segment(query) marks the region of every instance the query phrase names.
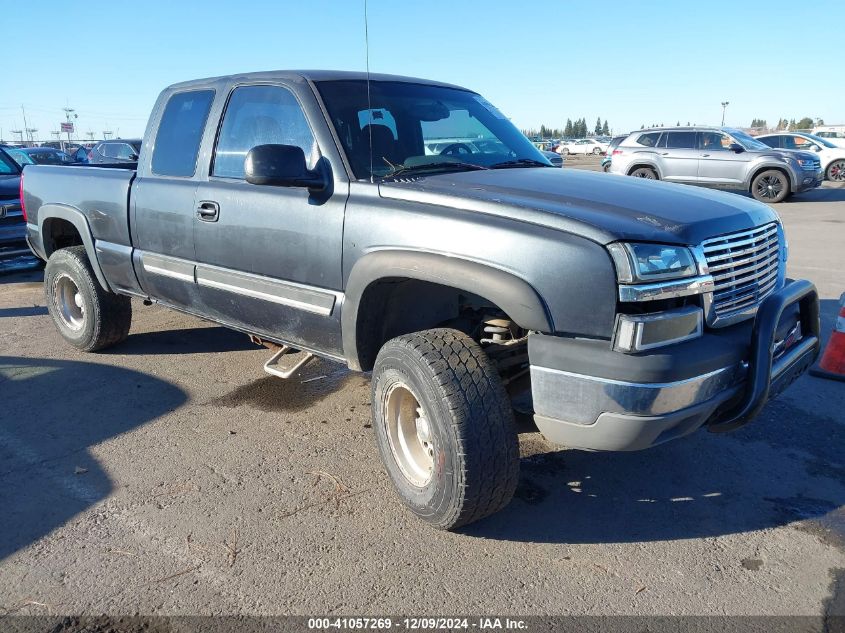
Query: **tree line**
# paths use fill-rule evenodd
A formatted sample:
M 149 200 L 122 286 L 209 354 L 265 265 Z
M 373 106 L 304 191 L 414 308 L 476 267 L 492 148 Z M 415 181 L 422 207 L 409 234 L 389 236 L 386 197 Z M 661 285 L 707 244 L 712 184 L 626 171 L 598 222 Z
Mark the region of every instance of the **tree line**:
M 777 123 L 774 129 L 778 131 L 791 131 L 805 129 L 810 129 L 814 127 L 824 125 L 824 120 L 820 118 L 816 119 L 809 117 L 804 117 L 798 120 L 794 119 L 779 118 Z M 766 120 L 756 118 L 751 121 L 751 128 L 764 128 L 768 129 L 768 124 Z
M 607 120 L 602 121 L 601 117 L 597 118 L 595 126 L 591 129 L 589 128 L 585 118 L 583 117 L 574 121 L 567 119 L 566 124 L 564 128 L 549 127 L 542 124 L 539 129 L 528 129 L 522 130 L 525 135 L 529 137 L 554 138 L 584 138 L 590 135 L 601 136 L 599 135 L 610 136 L 611 129 Z

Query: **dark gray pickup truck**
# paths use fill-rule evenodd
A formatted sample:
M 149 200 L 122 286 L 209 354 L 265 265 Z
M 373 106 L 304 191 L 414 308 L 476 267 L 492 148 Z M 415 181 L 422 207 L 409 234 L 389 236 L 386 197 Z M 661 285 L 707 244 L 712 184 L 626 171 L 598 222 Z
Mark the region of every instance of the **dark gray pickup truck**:
M 520 458 L 512 402 L 529 402 L 537 428 L 551 441 L 577 449 L 621 451 L 647 448 L 706 427 L 719 433 L 743 425 L 812 363 L 818 352 L 818 299 L 812 283 L 785 279 L 786 244 L 780 219 L 769 207 L 750 199 L 668 183 L 612 178 L 600 173 L 555 169 L 501 113 L 480 95 L 459 87 L 404 77 L 317 71 L 246 74 L 180 83 L 162 91 L 150 118 L 136 169 L 27 166 L 23 188 L 30 246 L 46 261 L 45 290 L 50 313 L 62 337 L 81 350 L 96 351 L 125 340 L 131 327 L 131 297 L 156 302 L 242 331 L 275 351 L 264 369 L 285 378 L 315 355 L 372 373 L 372 412 L 376 439 L 391 480 L 408 508 L 438 528 L 456 528 L 506 506 L 517 485 Z

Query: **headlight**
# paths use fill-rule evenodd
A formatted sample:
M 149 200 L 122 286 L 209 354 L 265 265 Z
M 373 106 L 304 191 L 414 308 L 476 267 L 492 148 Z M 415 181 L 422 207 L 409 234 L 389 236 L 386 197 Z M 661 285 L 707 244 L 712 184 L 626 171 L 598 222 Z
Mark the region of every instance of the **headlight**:
M 607 245 L 617 269 L 619 283 L 629 283 L 646 282 L 695 276 L 699 273 L 692 252 L 686 247 L 655 244 L 637 243 L 615 243 Z
M 809 170 L 814 169 L 814 161 L 810 159 L 797 158 L 796 160 L 801 167 L 805 170 Z

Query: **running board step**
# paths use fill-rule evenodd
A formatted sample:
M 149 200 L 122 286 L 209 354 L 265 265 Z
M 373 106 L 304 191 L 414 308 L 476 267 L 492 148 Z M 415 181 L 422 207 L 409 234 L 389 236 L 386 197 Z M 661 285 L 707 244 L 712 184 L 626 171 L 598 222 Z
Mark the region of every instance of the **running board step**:
M 265 372 L 269 374 L 283 379 L 287 379 L 291 377 L 299 370 L 316 357 L 310 352 L 306 352 L 305 355 L 289 368 L 281 367 L 278 363 L 282 356 L 296 353 L 298 351 L 284 344 L 263 366 Z

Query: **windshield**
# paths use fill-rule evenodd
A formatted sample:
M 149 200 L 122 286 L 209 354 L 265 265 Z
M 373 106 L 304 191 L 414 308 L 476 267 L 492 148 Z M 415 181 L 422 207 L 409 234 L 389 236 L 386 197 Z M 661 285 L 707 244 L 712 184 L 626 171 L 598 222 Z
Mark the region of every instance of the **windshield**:
M 812 134 L 805 134 L 804 136 L 809 139 L 816 143 L 821 145 L 827 148 L 837 148 L 837 146 L 823 138 Z
M 429 171 L 484 168 L 504 163 L 515 166 L 550 166 L 549 162 L 509 120 L 491 104 L 478 94 L 459 89 L 412 83 L 379 81 L 371 82 L 369 107 L 366 80 L 316 82 L 356 178 L 382 177 L 410 169 L 422 169 Z M 371 170 L 370 141 L 373 149 Z
M 6 150 L 0 150 L 0 175 L 20 174 L 20 169 L 19 167 L 6 152 Z
M 35 164 L 35 161 L 28 155 L 24 152 L 14 148 L 4 148 L 4 151 L 16 162 L 18 166 L 22 167 L 29 164 Z
M 772 149 L 769 146 L 755 139 L 744 132 L 737 130 L 729 130 L 729 132 L 734 139 L 747 150 L 754 151 L 762 151 Z

